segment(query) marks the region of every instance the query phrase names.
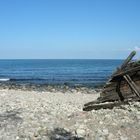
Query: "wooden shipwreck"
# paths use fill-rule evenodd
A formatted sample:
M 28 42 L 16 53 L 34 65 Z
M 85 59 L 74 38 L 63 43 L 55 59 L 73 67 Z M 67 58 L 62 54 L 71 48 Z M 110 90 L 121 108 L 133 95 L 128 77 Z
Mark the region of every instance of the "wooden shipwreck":
M 134 50 L 123 63 L 112 75 L 104 87 L 102 92 L 100 93 L 100 97 L 95 101 L 90 102 L 84 105 L 83 111 L 89 111 L 95 109 L 95 110 L 103 108 L 104 109 L 108 108 L 112 108 L 115 106 L 119 106 L 123 104 L 127 104 L 131 101 L 138 100 L 136 101 L 140 101 L 140 60 L 138 61 L 132 61 L 132 59 L 135 55 L 136 53 Z

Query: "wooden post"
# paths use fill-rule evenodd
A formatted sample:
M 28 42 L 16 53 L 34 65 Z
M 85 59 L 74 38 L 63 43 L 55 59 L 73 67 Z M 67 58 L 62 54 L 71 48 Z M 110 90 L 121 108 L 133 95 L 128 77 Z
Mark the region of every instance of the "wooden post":
M 132 51 L 125 61 L 123 63 L 120 68 L 120 69 L 124 69 L 127 65 L 132 59 L 136 54 L 136 51 Z

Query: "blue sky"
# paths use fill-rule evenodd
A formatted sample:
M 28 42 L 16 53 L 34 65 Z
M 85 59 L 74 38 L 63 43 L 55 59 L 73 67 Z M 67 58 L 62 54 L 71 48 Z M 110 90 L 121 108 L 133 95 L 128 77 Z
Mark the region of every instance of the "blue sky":
M 130 51 L 134 49 L 138 51 L 138 57 L 140 58 L 140 0 L 0 0 L 0 58 L 3 59 L 31 58 L 60 59 L 72 59 L 76 58 L 85 59 L 120 59 L 124 58 L 128 55 Z

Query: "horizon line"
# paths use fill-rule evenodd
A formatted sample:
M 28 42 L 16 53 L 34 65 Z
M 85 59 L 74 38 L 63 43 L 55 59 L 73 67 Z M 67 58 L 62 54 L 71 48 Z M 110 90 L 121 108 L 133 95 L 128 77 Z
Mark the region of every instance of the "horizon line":
M 124 58 L 0 58 L 0 60 L 124 60 Z

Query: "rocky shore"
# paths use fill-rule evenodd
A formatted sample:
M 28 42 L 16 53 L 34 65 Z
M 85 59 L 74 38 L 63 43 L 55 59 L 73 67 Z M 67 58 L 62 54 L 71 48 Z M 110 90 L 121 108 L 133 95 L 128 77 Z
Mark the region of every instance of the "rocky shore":
M 65 84 L 61 85 L 57 85 L 43 84 L 28 84 L 30 83 L 23 84 L 23 83 L 21 84 L 9 82 L 4 82 L 6 83 L 1 82 L 3 83 L 0 83 L 0 90 L 6 89 L 13 90 L 17 90 L 30 91 L 45 92 L 45 91 L 50 92 L 60 92 L 65 93 L 69 92 L 72 93 L 79 92 L 87 94 L 91 94 L 95 92 L 99 92 L 101 91 L 103 86 L 101 85 L 97 87 L 90 87 L 86 86 L 88 87 L 82 86 L 84 87 L 76 85 L 74 86 L 70 85 L 72 86 Z
M 20 88 L 18 89 L 3 87 L 0 88 L 0 140 L 140 140 L 140 102 L 132 102 L 128 105 L 124 105 L 119 107 L 116 107 L 110 110 L 108 109 L 103 109 L 95 111 L 86 112 L 82 111 L 83 105 L 88 102 L 96 99 L 99 95 L 100 90 L 97 90 L 85 88 L 82 89 L 80 88 L 68 90 L 70 89 L 66 86 L 66 90 L 52 88 L 50 87 L 51 90 L 27 90 L 27 88 Z

